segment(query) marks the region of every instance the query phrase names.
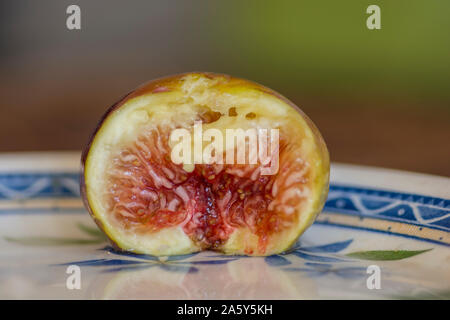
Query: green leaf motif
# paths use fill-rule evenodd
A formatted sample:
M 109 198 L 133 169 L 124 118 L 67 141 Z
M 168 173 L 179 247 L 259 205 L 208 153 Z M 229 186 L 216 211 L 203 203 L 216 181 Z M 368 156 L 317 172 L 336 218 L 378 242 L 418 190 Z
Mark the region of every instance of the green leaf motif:
M 421 292 L 418 294 L 412 295 L 414 294 L 408 295 L 396 295 L 392 296 L 393 299 L 406 300 L 450 300 L 450 290 L 441 290 L 439 291 Z
M 99 244 L 104 243 L 107 239 L 103 232 L 97 228 L 88 226 L 78 222 L 77 227 L 91 238 L 87 239 L 79 238 L 69 238 L 47 237 L 22 237 L 18 238 L 8 237 L 4 237 L 5 241 L 31 246 L 53 246 L 76 245 L 86 245 Z
M 89 235 L 93 237 L 102 239 L 106 240 L 106 237 L 104 233 L 96 227 L 93 227 L 87 226 L 81 223 L 78 223 L 77 226 L 80 230 Z
M 37 246 L 50 246 L 73 245 L 84 245 L 104 243 L 104 239 L 88 239 L 70 238 L 36 237 L 25 237 L 19 238 L 5 237 L 4 239 L 7 241 L 16 243 L 24 245 Z
M 383 250 L 363 251 L 355 252 L 347 254 L 348 257 L 360 259 L 364 260 L 383 261 L 387 261 L 400 260 L 414 256 L 432 250 L 431 248 L 424 250 Z

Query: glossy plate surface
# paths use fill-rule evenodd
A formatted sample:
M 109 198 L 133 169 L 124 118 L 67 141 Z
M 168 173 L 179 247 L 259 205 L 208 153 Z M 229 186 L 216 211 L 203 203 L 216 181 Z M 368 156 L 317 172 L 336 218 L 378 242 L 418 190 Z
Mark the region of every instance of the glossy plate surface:
M 0 155 L 0 284 L 0 299 L 7 299 L 300 299 L 377 299 L 422 298 L 450 299 L 450 179 L 446 178 L 374 168 L 336 164 L 332 165 L 330 192 L 324 211 L 291 251 L 284 254 L 262 258 L 236 257 L 207 252 L 187 256 L 157 257 L 117 253 L 111 249 L 86 212 L 79 196 L 79 154 L 74 152 L 59 153 L 21 153 Z M 79 267 L 81 289 L 67 289 L 77 282 L 69 272 L 73 264 Z

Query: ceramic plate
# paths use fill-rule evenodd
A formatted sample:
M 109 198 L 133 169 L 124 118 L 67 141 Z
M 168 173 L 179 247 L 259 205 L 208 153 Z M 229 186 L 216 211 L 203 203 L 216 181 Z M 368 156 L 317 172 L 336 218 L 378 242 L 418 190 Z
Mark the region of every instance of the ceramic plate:
M 131 298 L 158 299 L 351 299 L 450 298 L 450 179 L 446 178 L 382 169 L 336 164 L 332 166 L 330 193 L 323 212 L 292 249 L 285 254 L 266 257 L 239 257 L 222 255 L 212 252 L 170 257 L 157 257 L 118 253 L 112 250 L 83 207 L 79 193 L 79 153 L 0 154 L 0 284 L 0 299 L 127 299 Z

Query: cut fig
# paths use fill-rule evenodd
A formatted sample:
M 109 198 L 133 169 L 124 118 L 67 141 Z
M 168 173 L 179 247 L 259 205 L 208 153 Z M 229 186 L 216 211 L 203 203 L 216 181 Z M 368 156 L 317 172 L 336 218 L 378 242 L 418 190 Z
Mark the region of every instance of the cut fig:
M 82 155 L 81 193 L 86 207 L 96 222 L 118 249 L 139 253 L 164 256 L 190 253 L 202 250 L 216 250 L 227 254 L 268 255 L 282 252 L 289 248 L 313 221 L 322 208 L 328 191 L 329 159 L 327 148 L 317 128 L 298 107 L 274 91 L 249 81 L 212 73 L 191 73 L 151 81 L 127 95 L 106 112 Z M 268 145 L 261 144 L 265 139 L 252 140 L 251 132 L 266 133 Z M 192 139 L 186 140 L 174 140 L 176 130 L 189 134 Z M 233 145 L 239 138 L 228 132 L 245 132 L 242 144 Z M 256 143 L 258 152 L 251 153 L 251 147 Z M 198 137 L 199 132 L 216 134 Z M 189 152 L 181 147 L 192 147 Z M 240 145 L 245 152 L 241 154 Z

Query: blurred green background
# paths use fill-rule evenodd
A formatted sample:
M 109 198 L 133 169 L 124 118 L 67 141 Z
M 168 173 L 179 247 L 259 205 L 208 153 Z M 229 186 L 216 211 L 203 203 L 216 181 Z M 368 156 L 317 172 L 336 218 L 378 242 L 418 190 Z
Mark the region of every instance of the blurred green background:
M 333 161 L 390 167 L 450 176 L 450 1 L 434 0 L 356 1 L 180 1 L 24 1 L 3 0 L 0 7 L 0 151 L 45 150 L 77 150 L 82 148 L 101 115 L 115 100 L 144 81 L 169 74 L 191 71 L 221 72 L 250 79 L 275 89 L 299 105 L 319 127 L 329 147 Z M 66 9 L 72 3 L 81 7 L 82 30 L 71 31 L 66 28 Z M 381 30 L 368 30 L 366 26 L 366 7 L 376 3 L 381 9 Z

